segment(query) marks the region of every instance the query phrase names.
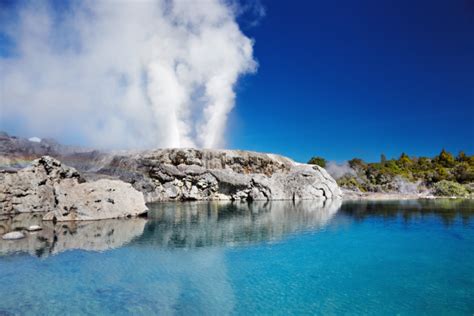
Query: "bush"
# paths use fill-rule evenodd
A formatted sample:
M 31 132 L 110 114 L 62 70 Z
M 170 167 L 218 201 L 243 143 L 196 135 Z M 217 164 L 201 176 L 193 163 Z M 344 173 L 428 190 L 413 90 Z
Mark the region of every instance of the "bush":
M 355 177 L 351 176 L 344 176 L 337 180 L 338 185 L 344 188 L 346 188 L 354 191 L 358 191 L 365 192 L 366 190 L 357 180 Z
M 463 185 L 469 193 L 471 196 L 472 194 L 474 198 L 474 182 L 470 182 L 472 183 L 468 183 Z
M 455 159 L 453 155 L 445 150 L 444 148 L 439 155 L 435 158 L 435 162 L 440 165 L 446 168 L 450 168 L 454 166 L 455 164 Z
M 467 189 L 462 185 L 458 183 L 451 181 L 446 180 L 442 180 L 442 181 L 435 183 L 433 187 L 433 191 L 434 195 L 441 196 L 449 196 L 464 197 L 468 196 L 469 193 Z
M 308 163 L 309 164 L 317 165 L 323 168 L 327 167 L 326 166 L 326 160 L 324 158 L 316 156 L 311 158 Z
M 474 182 L 474 167 L 472 167 L 466 162 L 460 162 L 453 170 L 453 174 L 458 183 L 467 183 Z

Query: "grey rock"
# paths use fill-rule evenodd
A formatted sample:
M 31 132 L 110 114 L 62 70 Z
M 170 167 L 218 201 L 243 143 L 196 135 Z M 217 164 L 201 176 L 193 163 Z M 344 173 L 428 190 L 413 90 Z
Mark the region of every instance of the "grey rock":
M 142 193 L 134 189 L 131 184 L 116 180 L 102 179 L 92 182 L 86 182 L 74 168 L 63 166 L 59 160 L 45 156 L 32 162 L 30 166 L 20 170 L 12 172 L 0 171 L 0 215 L 35 212 L 47 212 L 43 220 L 63 221 L 68 220 L 91 220 L 126 217 L 139 215 L 147 211 Z
M 116 177 L 131 184 L 138 190 L 142 191 L 147 202 L 178 200 L 296 200 L 340 198 L 342 194 L 335 180 L 322 168 L 318 166 L 297 163 L 288 158 L 276 155 L 236 150 L 184 149 L 162 149 L 117 155 L 110 159 L 113 164 L 105 165 L 97 172 L 109 176 Z
M 38 231 L 42 230 L 42 227 L 38 225 L 33 225 L 29 226 L 27 230 L 31 232 Z
M 185 149 L 164 149 L 128 152 L 104 152 L 61 146 L 50 140 L 43 140 L 38 144 L 6 135 L 0 135 L 0 165 L 9 166 L 0 173 L 0 181 L 5 174 L 13 172 L 17 165 L 14 161 L 21 161 L 25 155 L 35 156 L 39 153 L 46 152 L 58 158 L 65 163 L 76 168 L 87 180 L 108 179 L 119 179 L 130 184 L 137 190 L 143 193 L 146 202 L 184 200 L 295 200 L 340 198 L 342 194 L 334 179 L 322 168 L 317 166 L 297 163 L 288 158 L 277 155 L 237 150 Z M 0 187 L 0 206 L 4 198 Z M 46 199 L 49 197 L 42 194 L 41 198 Z
M 58 203 L 56 208 L 44 215 L 43 220 L 69 221 L 82 220 L 94 220 L 129 217 L 141 215 L 147 211 L 142 193 L 134 189 L 130 184 L 117 180 L 100 179 L 94 182 L 78 184 L 70 181 L 63 183 L 55 188 Z
M 0 214 L 7 214 L 37 212 L 46 212 L 54 209 L 56 205 L 55 186 L 64 181 L 71 181 L 75 183 L 79 183 L 83 181 L 77 171 L 73 168 L 63 166 L 59 161 L 48 156 L 45 156 L 32 162 L 30 166 L 17 171 L 11 172 L 0 171 Z
M 16 231 L 12 232 L 10 232 L 3 235 L 2 238 L 4 240 L 16 240 L 25 238 L 25 236 L 22 232 Z

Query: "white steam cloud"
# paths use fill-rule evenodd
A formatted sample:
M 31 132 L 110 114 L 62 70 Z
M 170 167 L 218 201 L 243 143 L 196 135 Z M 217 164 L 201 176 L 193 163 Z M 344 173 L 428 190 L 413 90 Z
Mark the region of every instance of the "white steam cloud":
M 26 133 L 46 135 L 56 137 L 73 132 L 91 145 L 102 147 L 223 147 L 226 122 L 235 100 L 235 86 L 239 76 L 256 71 L 257 64 L 253 58 L 253 42 L 241 32 L 236 21 L 237 10 L 234 4 L 217 0 L 187 1 L 157 1 L 95 1 L 73 2 L 74 6 L 59 13 L 42 0 L 29 5 L 21 10 L 18 20 L 3 30 L 14 40 L 16 46 L 14 56 L 0 57 L 0 113 L 2 119 L 21 120 Z
M 357 174 L 355 170 L 350 167 L 348 162 L 347 161 L 340 163 L 335 162 L 333 161 L 329 161 L 326 165 L 325 169 L 326 169 L 329 174 L 336 180 L 341 178 L 346 175 L 353 176 L 357 177 Z
M 419 180 L 413 183 L 408 181 L 400 176 L 396 176 L 393 181 L 395 186 L 397 189 L 399 193 L 406 194 L 415 194 L 420 193 L 420 188 L 419 188 L 422 182 L 423 181 Z

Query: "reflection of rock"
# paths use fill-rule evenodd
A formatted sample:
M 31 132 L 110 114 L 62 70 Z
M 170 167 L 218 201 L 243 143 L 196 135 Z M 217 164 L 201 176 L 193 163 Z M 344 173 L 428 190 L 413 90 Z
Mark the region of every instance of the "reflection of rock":
M 338 210 L 341 204 L 340 200 L 319 200 L 315 201 L 301 201 L 294 203 L 290 201 L 282 201 L 243 203 L 218 202 L 206 203 L 183 203 L 179 204 L 171 203 L 155 204 L 150 206 L 149 221 L 145 232 L 139 239 L 141 244 L 149 244 L 167 247 L 198 247 L 231 244 L 243 244 L 282 238 L 286 235 L 300 230 L 320 228 L 327 224 Z
M 340 208 L 341 200 L 318 200 L 314 201 L 279 201 L 244 203 L 240 202 L 217 202 L 159 203 L 150 205 L 151 210 L 148 219 L 138 218 L 123 220 L 118 219 L 98 221 L 58 222 L 42 221 L 42 214 L 31 213 L 0 219 L 0 234 L 15 231 L 22 231 L 26 237 L 20 240 L 12 241 L 0 240 L 0 253 L 19 252 L 26 252 L 40 256 L 58 253 L 70 249 L 78 249 L 99 251 L 122 246 L 133 239 L 134 244 L 142 246 L 148 245 L 167 248 L 184 247 L 188 248 L 252 243 L 280 239 L 289 234 L 303 230 L 318 229 L 324 227 Z M 28 232 L 28 228 L 38 224 L 43 230 Z
M 92 182 L 84 183 L 77 171 L 73 168 L 62 165 L 59 161 L 47 156 L 34 161 L 29 167 L 16 171 L 0 171 L 0 215 L 33 212 L 49 212 L 44 219 L 61 221 L 76 220 L 91 220 L 111 218 L 118 218 L 139 215 L 147 211 L 142 193 L 134 189 L 130 184 L 117 180 L 110 180 L 104 179 Z
M 46 256 L 50 254 L 54 254 L 71 249 L 78 249 L 96 251 L 101 251 L 119 247 L 130 241 L 134 238 L 142 234 L 146 223 L 146 219 L 140 218 L 134 218 L 125 220 L 113 219 L 98 221 L 66 222 L 62 222 L 55 225 L 51 222 L 41 222 L 41 215 L 33 214 L 23 214 L 0 221 L 0 232 L 24 229 L 25 239 L 12 241 L 0 240 L 0 253 L 25 252 L 39 256 Z M 43 228 L 41 231 L 29 232 L 25 231 L 26 227 L 39 224 Z

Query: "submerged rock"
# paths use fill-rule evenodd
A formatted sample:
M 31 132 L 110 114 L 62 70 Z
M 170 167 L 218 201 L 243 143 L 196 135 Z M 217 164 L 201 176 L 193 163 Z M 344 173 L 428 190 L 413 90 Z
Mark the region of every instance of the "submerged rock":
M 12 232 L 10 232 L 3 235 L 2 238 L 4 240 L 16 240 L 25 238 L 25 236 L 22 232 L 16 231 Z
M 0 215 L 35 212 L 47 212 L 43 219 L 60 221 L 69 220 L 92 220 L 135 216 L 145 213 L 147 209 L 144 201 L 143 194 L 134 189 L 131 185 L 117 180 L 101 180 L 93 182 L 85 182 L 76 169 L 62 165 L 60 161 L 48 156 L 45 156 L 32 162 L 30 166 L 17 171 L 0 171 Z
M 38 225 L 33 225 L 29 226 L 27 230 L 31 232 L 39 231 L 42 230 L 42 227 Z

